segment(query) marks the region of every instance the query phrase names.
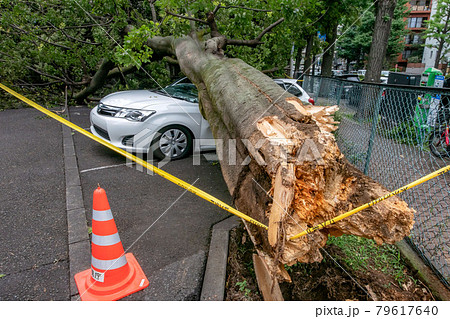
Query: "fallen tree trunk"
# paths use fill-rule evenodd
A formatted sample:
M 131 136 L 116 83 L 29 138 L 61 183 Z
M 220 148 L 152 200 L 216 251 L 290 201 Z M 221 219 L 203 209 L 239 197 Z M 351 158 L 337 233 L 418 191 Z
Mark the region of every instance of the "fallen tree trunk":
M 295 234 L 344 213 L 349 210 L 386 194 L 387 190 L 363 174 L 349 163 L 339 150 L 332 132 L 336 127 L 331 116 L 337 107 L 316 107 L 302 104 L 300 100 L 284 91 L 268 77 L 238 59 L 228 59 L 211 53 L 211 43 L 205 46 L 190 37 L 176 39 L 168 37 L 155 39 L 154 49 L 162 45 L 177 57 L 181 69 L 196 85 L 199 90 L 200 108 L 209 122 L 215 138 L 223 142 L 223 147 L 218 149 L 222 172 L 237 209 L 270 227 L 268 231 L 251 224 L 247 225 L 259 252 L 263 254 L 269 266 L 279 279 L 289 280 L 282 264 L 292 265 L 297 262 L 314 262 L 323 259 L 319 249 L 326 244 L 328 235 L 338 236 L 345 233 L 374 239 L 378 244 L 396 242 L 408 235 L 413 224 L 413 210 L 398 198 L 394 197 L 326 228 L 295 240 L 288 239 Z

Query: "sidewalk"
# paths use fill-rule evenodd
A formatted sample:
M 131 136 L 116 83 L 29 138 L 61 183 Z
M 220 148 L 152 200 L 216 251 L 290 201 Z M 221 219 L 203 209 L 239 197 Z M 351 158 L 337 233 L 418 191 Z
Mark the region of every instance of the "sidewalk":
M 69 300 L 69 280 L 68 273 L 69 265 L 67 245 L 67 225 L 65 207 L 64 165 L 62 151 L 61 125 L 53 120 L 43 117 L 41 113 L 32 109 L 0 111 L 0 126 L 1 130 L 0 147 L 0 187 L 1 191 L 0 200 L 0 274 L 7 275 L 0 279 L 0 300 Z

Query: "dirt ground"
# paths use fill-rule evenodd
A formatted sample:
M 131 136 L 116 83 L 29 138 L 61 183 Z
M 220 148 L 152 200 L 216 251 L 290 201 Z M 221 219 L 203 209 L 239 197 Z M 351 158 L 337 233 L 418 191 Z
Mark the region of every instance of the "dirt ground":
M 403 280 L 400 281 L 392 275 L 372 267 L 370 259 L 367 267 L 361 270 L 357 270 L 349 265 L 344 251 L 339 247 L 333 244 L 328 244 L 322 252 L 324 258 L 322 262 L 310 264 L 297 264 L 291 267 L 286 267 L 292 279 L 292 283 L 281 283 L 280 286 L 285 300 L 312 301 L 376 300 L 381 301 L 397 300 L 406 301 L 418 301 L 435 300 L 428 289 L 405 264 Z M 255 252 L 252 242 L 242 225 L 230 232 L 230 240 L 225 299 L 230 301 L 247 300 L 259 301 L 263 299 L 258 287 L 253 267 L 252 256 Z

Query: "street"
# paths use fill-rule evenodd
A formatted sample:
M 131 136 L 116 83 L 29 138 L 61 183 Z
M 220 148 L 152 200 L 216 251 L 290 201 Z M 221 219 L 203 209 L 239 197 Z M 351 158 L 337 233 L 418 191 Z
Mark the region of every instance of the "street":
M 2 191 L 1 199 L 0 258 L 0 300 L 75 300 L 79 297 L 70 290 L 70 265 L 77 262 L 69 258 L 63 142 L 61 124 L 52 119 L 46 118 L 33 109 L 19 109 L 0 112 L 2 173 L 0 180 Z M 212 225 L 230 216 L 230 214 L 158 176 L 145 173 L 135 165 L 127 166 L 124 158 L 99 144 L 78 133 L 72 133 L 81 184 L 82 194 L 88 228 L 91 226 L 92 210 L 92 194 L 98 184 L 105 189 L 124 249 L 134 254 L 150 282 L 149 287 L 126 298 L 126 300 L 198 300 L 202 281 Z M 162 169 L 230 204 L 230 197 L 220 171 L 220 165 L 201 156 L 201 165 L 193 165 L 193 157 L 168 163 Z M 89 109 L 85 107 L 70 108 L 70 120 L 84 129 L 89 127 Z

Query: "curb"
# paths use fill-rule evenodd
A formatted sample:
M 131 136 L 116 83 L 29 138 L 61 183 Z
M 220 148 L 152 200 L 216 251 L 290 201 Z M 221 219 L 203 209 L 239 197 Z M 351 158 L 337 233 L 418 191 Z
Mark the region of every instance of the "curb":
M 78 291 L 73 277 L 77 273 L 90 268 L 90 242 L 88 232 L 86 216 L 77 161 L 71 129 L 65 125 L 61 123 L 63 135 L 63 147 L 64 165 L 66 192 L 66 209 L 68 229 L 69 264 L 70 284 L 70 296 L 71 300 L 77 300 Z M 64 113 L 70 122 L 70 117 L 67 107 Z
M 237 216 L 232 216 L 218 223 L 213 226 L 212 233 L 204 278 L 200 297 L 200 301 L 223 301 L 224 297 L 226 277 L 226 272 L 228 255 L 229 239 L 229 233 L 231 230 L 239 225 L 240 220 Z
M 450 300 L 450 292 L 433 272 L 430 267 L 425 264 L 423 260 L 414 250 L 408 243 L 405 239 L 401 241 L 396 243 L 395 245 L 400 251 L 403 256 L 414 269 L 417 270 L 417 274 L 422 281 L 426 284 L 431 291 L 434 296 L 441 300 L 448 301 Z

